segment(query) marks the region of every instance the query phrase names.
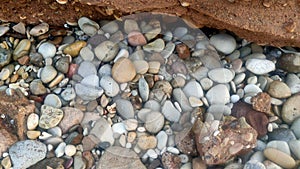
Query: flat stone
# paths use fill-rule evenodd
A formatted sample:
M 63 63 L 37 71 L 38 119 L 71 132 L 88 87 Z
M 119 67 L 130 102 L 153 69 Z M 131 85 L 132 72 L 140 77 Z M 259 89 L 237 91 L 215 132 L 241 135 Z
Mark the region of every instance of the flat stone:
M 150 93 L 149 88 L 149 86 L 147 81 L 143 78 L 143 77 L 139 79 L 138 85 L 138 89 L 140 96 L 141 97 L 143 101 L 147 101 L 149 97 L 149 91 Z
M 10 147 L 9 152 L 10 157 L 13 164 L 13 168 L 27 168 L 33 165 L 42 160 L 46 157 L 47 150 L 46 145 L 38 141 L 32 140 L 23 140 L 25 141 L 20 141 L 16 143 Z
M 246 66 L 247 70 L 248 70 L 257 75 L 261 75 L 266 74 L 270 72 L 275 70 L 275 66 L 274 62 L 270 61 L 271 60 L 261 59 L 248 59 L 246 62 Z
M 157 143 L 157 148 L 160 150 L 162 150 L 167 146 L 168 136 L 165 131 L 161 131 L 156 135 Z
M 124 22 L 124 29 L 125 33 L 129 34 L 131 32 L 136 31 L 140 31 L 140 29 L 136 20 L 130 19 L 126 19 Z
M 70 44 L 63 49 L 63 53 L 66 54 L 68 54 L 73 57 L 78 56 L 81 49 L 86 46 L 87 42 L 83 41 L 77 41 L 75 42 Z
M 46 66 L 42 69 L 40 77 L 43 83 L 48 83 L 50 82 L 56 77 L 57 73 L 56 69 L 52 66 L 48 65 L 49 66 Z
M 137 145 L 143 150 L 154 149 L 157 145 L 157 141 L 156 137 L 152 136 L 148 136 L 144 135 L 145 136 L 138 137 Z
M 45 97 L 44 101 L 44 105 L 50 106 L 56 108 L 61 108 L 62 104 L 61 100 L 60 99 L 57 95 L 53 94 L 49 94 Z
M 103 67 L 102 65 L 98 71 L 98 75 L 99 77 L 106 76 L 111 76 L 111 72 L 112 66 L 109 64 L 104 64 Z
M 205 90 L 205 91 L 210 89 L 213 85 L 213 81 L 210 79 L 206 77 L 204 79 L 203 77 L 200 81 L 201 87 L 202 85 L 203 90 Z
M 128 36 L 128 43 L 132 46 L 142 46 L 147 44 L 147 41 L 143 34 L 137 31 L 133 31 L 129 33 Z
M 101 43 L 94 49 L 95 56 L 96 55 L 99 60 L 104 62 L 108 62 L 114 59 L 117 54 L 118 54 L 119 50 L 119 46 L 117 44 L 110 41 L 105 41 Z
M 285 153 L 289 155 L 291 155 L 289 146 L 287 142 L 285 141 L 281 141 L 276 140 L 268 142 L 266 147 L 268 148 L 269 147 L 274 148 Z
M 26 39 L 24 39 L 20 41 L 16 47 L 13 52 L 13 59 L 16 60 L 29 53 L 29 50 L 31 46 L 31 44 L 30 40 Z
M 244 91 L 247 95 L 247 93 L 251 93 L 255 95 L 263 91 L 256 85 L 254 84 L 249 84 L 244 87 Z
M 224 68 L 215 68 L 217 69 L 213 69 L 208 72 L 208 77 L 212 80 L 218 83 L 227 83 L 234 79 L 234 74 L 231 70 Z
M 162 113 L 165 117 L 168 120 L 172 122 L 178 122 L 180 118 L 181 114 L 175 107 L 171 101 L 170 100 L 166 100 L 162 107 Z
M 264 155 L 270 160 L 275 163 L 284 168 L 291 168 L 295 167 L 296 163 L 294 159 L 292 157 L 285 153 L 274 148 L 266 148 L 264 151 Z
M 215 86 L 208 90 L 207 94 L 206 92 L 206 97 L 209 103 L 212 104 L 225 104 L 229 103 L 230 99 L 230 95 L 228 89 L 225 85 L 221 84 L 219 84 Z
M 169 57 L 173 52 L 175 48 L 175 44 L 172 42 L 168 42 L 165 47 L 165 48 L 161 53 L 162 57 L 165 58 L 169 58 Z
M 13 26 L 12 29 L 17 32 L 24 35 L 26 32 L 25 24 L 23 22 L 19 22 L 19 23 Z
M 79 83 L 75 85 L 75 91 L 78 96 L 85 100 L 90 101 L 95 100 L 100 97 L 103 93 L 104 92 L 102 88 L 93 87 L 85 85 Z
M 281 111 L 282 113 L 281 115 L 283 120 L 287 123 L 290 124 L 297 118 L 300 117 L 300 105 L 299 103 L 300 99 L 300 95 L 295 95 L 291 97 L 290 97 L 284 104 Z
M 33 80 L 30 84 L 29 88 L 31 93 L 35 95 L 42 95 L 47 93 L 47 91 L 46 87 L 45 87 L 40 79 L 37 79 Z
M 222 119 L 224 115 L 230 115 L 231 111 L 231 110 L 228 106 L 221 104 L 214 104 L 210 106 L 207 110 L 207 112 L 212 114 L 213 115 L 215 120 L 220 120 Z
M 62 110 L 60 109 L 45 105 L 42 105 L 41 110 L 41 114 L 39 122 L 39 127 L 44 128 L 42 129 L 47 129 L 52 128 L 58 125 L 62 119 L 64 114 Z
M 127 133 L 125 126 L 125 124 L 120 122 L 119 123 L 115 123 L 112 125 L 112 129 L 114 134 L 118 134 L 121 135 Z M 121 138 L 120 139 L 121 141 Z
M 80 19 L 79 17 L 78 24 L 78 25 L 83 32 L 90 36 L 92 36 L 96 34 L 98 29 L 100 28 L 99 24 L 92 20 L 86 17 L 81 17 Z
M 132 168 L 141 169 L 146 169 L 146 168 L 142 162 L 140 160 L 139 156 L 133 151 L 129 149 L 116 146 L 111 146 L 113 147 L 108 148 L 105 152 L 101 157 L 96 169 L 120 168 L 128 169 Z
M 192 111 L 193 108 L 191 106 L 188 99 L 182 90 L 183 89 L 177 88 L 175 89 L 174 89 L 172 94 L 174 98 L 180 105 L 182 110 L 185 111 Z
M 130 81 L 135 77 L 136 73 L 135 67 L 134 65 L 129 59 L 125 58 L 119 58 L 115 63 L 112 68 L 112 75 L 113 79 L 120 83 L 125 83 Z
M 111 146 L 112 144 L 113 146 L 115 139 L 114 141 L 113 135 L 113 131 L 110 125 L 106 119 L 102 118 L 101 118 L 97 120 L 93 128 L 91 129 L 90 133 L 98 138 L 100 142 L 109 142 Z
M 69 67 L 70 63 L 69 60 L 71 60 L 67 57 L 61 57 L 60 60 L 59 58 L 55 64 L 55 68 L 59 71 L 65 74 L 69 71 Z
M 289 87 L 283 82 L 276 80 L 274 81 L 269 84 L 268 93 L 273 97 L 281 99 L 290 97 L 291 95 L 291 91 Z
M 215 34 L 217 35 L 213 35 L 210 39 L 210 43 L 219 51 L 225 54 L 229 54 L 233 52 L 235 50 L 236 46 L 236 41 L 231 35 L 225 34 Z
M 107 23 L 100 28 L 105 32 L 112 34 L 118 31 L 119 27 L 118 23 L 114 21 L 111 21 Z
M 185 85 L 183 89 L 182 89 L 184 93 L 186 96 L 186 97 L 190 98 L 188 97 L 193 96 L 200 99 L 202 96 L 203 98 L 203 91 L 201 86 L 196 80 L 192 80 L 190 81 Z
M 83 77 L 85 77 L 89 75 L 96 74 L 97 74 L 97 71 L 95 65 L 91 62 L 87 61 L 83 61 L 79 66 L 78 70 L 78 74 Z
M 159 132 L 162 128 L 164 124 L 165 120 L 164 121 L 164 116 L 159 112 L 155 112 L 155 111 L 150 113 L 146 116 L 145 123 L 145 127 L 147 131 L 151 133 L 155 133 Z
M 115 82 L 115 80 L 109 76 L 103 76 L 100 81 L 100 85 L 103 89 L 106 95 L 110 97 L 113 97 L 117 95 L 120 91 L 120 90 L 119 86 L 117 82 Z
M 148 71 L 149 67 L 149 65 L 147 61 L 143 60 L 135 60 L 137 61 L 133 61 L 133 63 L 135 67 L 137 73 L 140 74 L 144 74 Z
M 44 42 L 46 43 L 42 43 L 38 49 L 38 53 L 39 53 L 43 56 L 44 60 L 46 58 L 52 58 L 54 57 L 56 53 L 56 48 L 54 44 L 53 46 L 53 44 L 49 42 Z
M 149 62 L 148 63 L 149 67 L 148 72 L 153 74 L 157 74 L 159 72 L 161 64 L 159 63 L 161 62 L 155 61 L 151 61 Z
M 76 93 L 74 88 L 69 86 L 66 88 L 64 88 L 66 89 L 62 91 L 60 95 L 62 99 L 66 101 L 70 101 L 74 99 L 76 97 Z
M 68 107 L 63 107 L 62 109 L 64 113 L 64 116 L 59 125 L 59 126 L 64 134 L 65 133 L 72 127 L 78 124 L 80 124 L 83 119 L 84 115 L 84 113 L 80 110 L 76 108 Z
M 119 99 L 115 101 L 116 105 L 117 113 L 124 119 L 130 119 L 134 118 L 134 109 L 132 103 L 130 101 L 123 99 Z

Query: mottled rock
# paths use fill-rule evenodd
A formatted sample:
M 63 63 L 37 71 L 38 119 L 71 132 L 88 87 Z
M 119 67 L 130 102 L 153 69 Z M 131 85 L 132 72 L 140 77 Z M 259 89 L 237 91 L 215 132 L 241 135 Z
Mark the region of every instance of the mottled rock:
M 60 109 L 45 105 L 42 105 L 41 110 L 41 114 L 39 123 L 39 127 L 46 129 L 52 128 L 59 124 L 62 119 L 64 114 L 62 110 Z
M 30 140 L 26 140 L 24 141 L 20 141 L 10 147 L 9 152 L 9 154 L 13 164 L 13 168 L 27 168 L 35 164 L 40 161 L 46 157 L 47 150 L 46 145 L 38 141 Z
M 104 62 L 108 62 L 114 59 L 117 54 L 119 50 L 119 46 L 117 44 L 110 41 L 105 41 L 103 42 L 97 46 L 94 50 L 95 54 L 99 60 Z
M 68 107 L 63 107 L 62 109 L 64 113 L 64 116 L 61 121 L 59 125 L 59 126 L 64 134 L 65 133 L 73 126 L 81 123 L 82 119 L 83 119 L 84 113 L 80 110 L 76 108 Z
M 154 149 L 157 145 L 157 141 L 156 137 L 152 136 L 148 136 L 144 135 L 145 136 L 138 137 L 137 140 L 137 144 L 139 147 L 140 148 L 143 150 Z
M 175 142 L 177 147 L 180 151 L 181 152 L 188 155 L 195 156 L 198 154 L 196 147 L 196 144 L 194 134 L 192 130 L 193 129 L 188 128 L 184 128 L 182 131 L 178 132 L 175 136 Z
M 255 96 L 251 98 L 252 108 L 257 111 L 263 112 L 267 114 L 270 114 L 271 108 L 271 97 L 266 93 L 262 92 L 260 93 Z
M 156 133 L 160 131 L 162 128 L 164 124 L 164 115 L 163 117 L 162 113 L 158 112 L 153 112 L 149 113 L 146 117 L 145 122 L 145 128 L 146 128 L 148 132 L 152 133 Z
M 275 66 L 274 62 L 270 61 L 271 60 L 261 59 L 248 59 L 246 62 L 246 68 L 253 73 L 258 75 L 262 75 L 270 72 L 275 70 Z
M 179 156 L 178 155 L 167 152 L 165 152 L 162 156 L 162 163 L 164 167 L 164 168 L 173 169 L 179 169 L 181 164 L 181 160 Z

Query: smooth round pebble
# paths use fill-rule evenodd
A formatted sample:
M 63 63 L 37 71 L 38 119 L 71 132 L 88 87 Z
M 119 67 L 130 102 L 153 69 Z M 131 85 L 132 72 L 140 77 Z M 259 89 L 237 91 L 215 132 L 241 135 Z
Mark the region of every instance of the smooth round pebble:
M 39 120 L 39 115 L 34 113 L 32 113 L 28 116 L 27 121 L 27 129 L 29 130 L 33 130 L 38 126 Z
M 159 132 L 162 128 L 164 124 L 164 116 L 159 112 L 152 112 L 150 113 L 146 116 L 145 125 L 146 130 L 151 133 L 155 133 Z
M 296 118 L 300 117 L 300 95 L 295 95 L 291 97 L 284 103 L 284 104 L 282 108 L 282 118 L 286 123 L 291 124 Z
M 65 149 L 65 153 L 66 155 L 71 157 L 75 155 L 76 153 L 76 147 L 73 145 L 66 145 Z
M 42 54 L 43 58 L 50 58 L 54 57 L 56 53 L 56 48 L 54 44 L 53 46 L 53 44 L 49 42 L 44 42 L 46 43 L 41 44 L 39 48 L 38 49 L 38 53 Z
M 44 101 L 44 105 L 51 106 L 51 107 L 60 108 L 62 107 L 62 103 L 60 99 L 57 95 L 53 94 L 49 94 L 45 97 Z
M 208 77 L 212 80 L 218 83 L 227 83 L 231 81 L 232 79 L 233 81 L 234 76 L 233 72 L 228 69 L 224 68 L 215 68 L 217 69 L 213 69 L 208 72 Z
M 270 61 L 271 60 L 261 59 L 248 59 L 246 62 L 246 66 L 247 70 L 248 70 L 257 75 L 261 75 L 266 74 L 270 72 L 275 70 L 275 66 L 274 62 Z
M 41 79 L 43 83 L 48 83 L 50 82 L 56 77 L 57 73 L 56 69 L 52 66 L 48 65 L 49 66 L 45 66 L 42 70 L 41 73 L 40 77 L 41 75 Z
M 114 79 L 109 76 L 105 76 L 101 77 L 100 81 L 100 85 L 104 90 L 104 91 L 107 96 L 112 97 L 116 96 L 120 91 L 119 85 L 118 84 Z
M 135 77 L 136 73 L 135 67 L 133 63 L 129 59 L 125 58 L 120 58 L 115 63 L 112 68 L 112 76 L 114 80 L 120 83 L 125 83 L 131 81 Z
M 104 62 L 108 62 L 114 59 L 117 54 L 118 54 L 119 50 L 119 46 L 113 42 L 109 41 L 105 41 L 101 43 L 94 49 L 95 56 L 96 55 L 99 60 Z
M 289 169 L 295 167 L 296 163 L 294 159 L 292 157 L 285 153 L 274 148 L 267 148 L 264 150 L 264 154 L 268 159 L 282 167 L 285 168 Z
M 210 39 L 210 43 L 219 51 L 225 54 L 229 54 L 233 52 L 235 50 L 236 46 L 236 41 L 231 35 L 225 34 L 215 34 L 217 35 L 213 35 Z

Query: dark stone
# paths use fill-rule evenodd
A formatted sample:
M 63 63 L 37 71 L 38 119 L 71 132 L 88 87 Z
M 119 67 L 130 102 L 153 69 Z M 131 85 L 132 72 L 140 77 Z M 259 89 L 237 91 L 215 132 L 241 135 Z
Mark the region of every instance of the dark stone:
M 278 140 L 285 141 L 287 142 L 292 140 L 296 140 L 296 137 L 291 129 L 281 128 L 276 128 L 278 129 L 274 129 L 273 132 L 268 133 L 268 139 L 269 141 Z

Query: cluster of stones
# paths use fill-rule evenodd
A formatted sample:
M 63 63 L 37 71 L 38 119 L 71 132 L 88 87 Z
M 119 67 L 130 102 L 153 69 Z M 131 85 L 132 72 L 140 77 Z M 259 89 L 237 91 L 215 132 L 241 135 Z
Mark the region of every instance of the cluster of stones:
M 43 23 L 27 30 L 22 22 L 11 28 L 21 35 L 28 35 L 28 39 L 9 38 L 1 43 L 0 54 L 0 89 L 11 95 L 11 90 L 19 90 L 30 99 L 35 101 L 36 109 L 28 115 L 26 123 L 26 140 L 17 142 L 8 149 L 8 153 L 4 153 L 1 163 L 4 168 L 44 168 L 48 167 L 55 168 L 61 167 L 70 168 L 180 168 L 184 169 L 226 164 L 225 168 L 233 167 L 238 168 L 263 168 L 273 167 L 292 168 L 296 166 L 295 160 L 300 160 L 300 152 L 297 148 L 300 144 L 300 118 L 299 95 L 300 89 L 299 68 L 299 54 L 291 49 L 289 51 L 268 47 L 263 48 L 255 44 L 236 40 L 233 36 L 223 33 L 212 35 L 209 40 L 200 30 L 192 29 L 185 25 L 173 26 L 172 23 L 182 23 L 179 19 L 155 17 L 143 20 L 136 18 L 124 18 L 123 22 L 117 21 L 97 23 L 85 17 L 78 19 L 78 27 L 71 27 L 67 29 L 49 30 L 49 25 Z M 228 163 L 233 158 L 242 160 Z M 244 157 L 245 152 L 250 155 Z

